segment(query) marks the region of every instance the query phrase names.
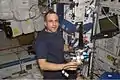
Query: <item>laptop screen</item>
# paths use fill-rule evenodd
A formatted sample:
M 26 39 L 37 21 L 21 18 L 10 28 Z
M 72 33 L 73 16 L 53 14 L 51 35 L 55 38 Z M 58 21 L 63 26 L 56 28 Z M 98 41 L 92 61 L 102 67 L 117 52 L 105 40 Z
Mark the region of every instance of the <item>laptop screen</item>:
M 99 39 L 106 38 L 110 38 L 114 36 L 119 33 L 119 26 L 118 19 L 117 15 L 113 15 L 113 16 L 106 17 L 98 20 L 99 22 L 99 26 L 97 26 L 97 29 L 96 34 L 94 30 L 93 30 L 92 34 L 91 39 Z M 94 28 L 93 27 L 93 29 L 94 29 Z
M 106 18 L 99 19 L 99 23 L 100 31 L 101 33 L 108 32 L 113 32 L 119 30 L 118 20 L 117 15 L 113 15 L 115 16 L 109 16 L 109 18 L 105 17 Z

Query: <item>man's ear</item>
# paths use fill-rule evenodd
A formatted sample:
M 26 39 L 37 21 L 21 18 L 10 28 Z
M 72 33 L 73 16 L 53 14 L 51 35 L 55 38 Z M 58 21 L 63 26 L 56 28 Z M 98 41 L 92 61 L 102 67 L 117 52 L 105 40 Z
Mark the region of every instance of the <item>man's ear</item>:
M 47 26 L 47 24 L 48 23 L 44 22 L 44 25 Z

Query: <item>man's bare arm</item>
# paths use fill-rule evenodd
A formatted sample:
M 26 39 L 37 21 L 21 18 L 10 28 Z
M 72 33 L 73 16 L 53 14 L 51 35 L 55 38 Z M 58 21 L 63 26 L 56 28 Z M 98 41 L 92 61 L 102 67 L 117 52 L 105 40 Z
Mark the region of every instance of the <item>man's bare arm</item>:
M 65 67 L 68 68 L 70 67 L 72 69 L 76 69 L 79 64 L 76 62 L 71 62 L 64 64 L 58 64 L 47 62 L 46 59 L 38 59 L 39 67 L 40 65 L 41 70 L 51 70 L 52 71 L 61 70 Z

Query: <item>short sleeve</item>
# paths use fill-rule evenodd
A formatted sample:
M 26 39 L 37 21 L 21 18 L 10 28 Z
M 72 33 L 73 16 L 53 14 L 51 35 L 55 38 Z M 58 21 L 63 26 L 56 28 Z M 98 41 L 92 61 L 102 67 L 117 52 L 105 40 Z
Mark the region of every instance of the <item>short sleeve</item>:
M 40 40 L 36 41 L 35 48 L 36 55 L 37 59 L 46 59 L 47 57 L 47 52 L 48 52 L 46 43 L 44 42 L 46 41 L 38 41 Z

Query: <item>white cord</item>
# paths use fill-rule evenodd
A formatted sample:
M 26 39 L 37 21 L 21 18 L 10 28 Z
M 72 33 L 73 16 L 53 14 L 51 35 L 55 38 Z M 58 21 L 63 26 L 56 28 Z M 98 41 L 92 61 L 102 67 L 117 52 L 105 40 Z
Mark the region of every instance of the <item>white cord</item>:
M 63 74 L 67 77 L 69 77 L 69 74 L 63 70 L 62 69 L 62 74 Z
M 105 14 L 105 15 L 108 19 L 114 26 L 118 28 L 118 27 L 109 17 L 109 15 L 108 17 L 104 9 L 102 7 L 102 9 Z

